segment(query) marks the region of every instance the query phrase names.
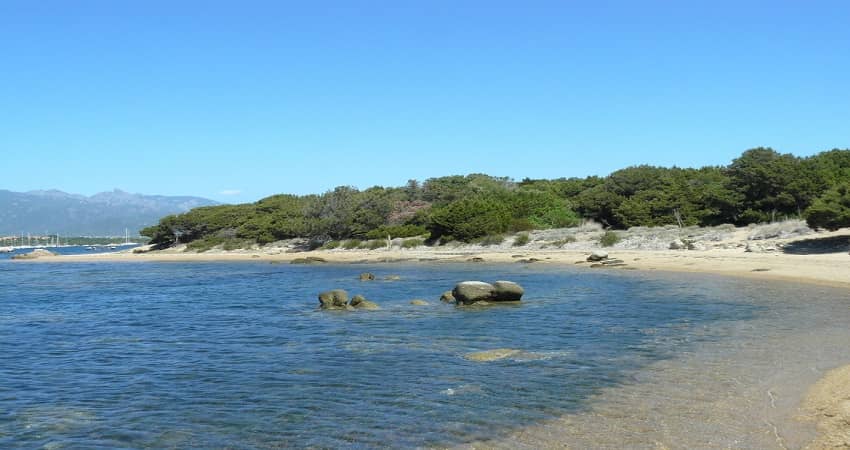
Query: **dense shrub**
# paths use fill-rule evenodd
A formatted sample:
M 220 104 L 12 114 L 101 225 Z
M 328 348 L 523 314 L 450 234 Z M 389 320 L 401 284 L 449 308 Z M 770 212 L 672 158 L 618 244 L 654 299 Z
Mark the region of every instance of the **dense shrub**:
M 391 238 L 405 238 L 425 235 L 429 232 L 424 226 L 409 224 L 407 225 L 384 225 L 377 228 L 366 233 L 365 236 L 368 239 L 386 239 L 388 235 Z
M 605 232 L 603 236 L 601 237 L 599 242 L 602 247 L 609 247 L 614 245 L 621 240 L 618 234 L 610 230 Z
M 833 230 L 844 227 L 850 227 L 850 183 L 843 183 L 828 191 L 816 200 L 808 210 L 806 214 L 806 220 L 809 226 L 813 228 L 824 228 L 829 230 Z
M 805 217 L 813 227 L 832 229 L 848 225 L 846 195 L 850 181 L 850 150 L 832 150 L 803 158 L 765 148 L 747 150 L 725 167 L 669 168 L 641 165 L 618 170 L 605 177 L 513 181 L 507 178 L 478 174 L 433 178 L 421 183 L 411 179 L 405 186 L 392 188 L 374 187 L 363 190 L 344 185 L 319 195 L 276 195 L 248 204 L 202 207 L 180 214 L 167 216 L 139 232 L 160 248 L 186 242 L 192 250 L 203 250 L 228 242 L 227 246 L 261 244 L 292 238 L 307 238 L 312 249 L 330 241 L 378 240 L 424 236 L 431 242 L 473 241 L 486 236 L 548 228 L 571 227 L 588 218 L 610 229 L 674 224 L 712 226 L 727 223 L 742 225 Z

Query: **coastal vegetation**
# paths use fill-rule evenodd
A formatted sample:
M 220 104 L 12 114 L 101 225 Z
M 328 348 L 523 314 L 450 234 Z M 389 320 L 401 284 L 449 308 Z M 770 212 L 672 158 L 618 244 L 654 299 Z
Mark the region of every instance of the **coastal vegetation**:
M 612 230 L 672 224 L 679 226 L 764 223 L 789 218 L 805 218 L 811 227 L 831 229 L 850 226 L 850 150 L 831 150 L 808 157 L 781 154 L 769 148 L 757 148 L 746 151 L 726 166 L 687 168 L 640 165 L 618 170 L 605 177 L 515 180 L 481 174 L 445 176 L 420 182 L 412 180 L 402 187 L 373 187 L 363 190 L 344 185 L 320 195 L 275 195 L 250 204 L 209 206 L 162 218 L 158 224 L 140 231 L 161 247 L 185 242 L 198 251 L 218 245 L 231 248 L 254 243 L 264 244 L 284 239 L 307 238 L 310 248 L 380 248 L 388 239 L 405 238 L 405 247 L 459 241 L 491 245 L 502 242 L 505 234 L 532 230 L 576 226 L 584 220 L 595 220 L 609 230 L 602 245 L 612 245 L 619 238 Z

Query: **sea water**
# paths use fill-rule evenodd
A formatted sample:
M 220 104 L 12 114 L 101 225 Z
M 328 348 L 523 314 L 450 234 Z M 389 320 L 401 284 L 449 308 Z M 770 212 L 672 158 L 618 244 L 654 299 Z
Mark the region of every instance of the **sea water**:
M 738 441 L 741 448 L 777 442 L 766 424 L 718 423 L 715 419 L 682 416 L 701 402 L 713 411 L 711 393 L 737 382 L 761 396 L 760 373 L 810 373 L 807 383 L 828 366 L 845 359 L 850 297 L 844 290 L 722 277 L 511 264 L 296 265 L 260 263 L 80 263 L 20 262 L 0 260 L 0 447 L 97 448 L 382 448 L 443 447 L 484 440 L 493 446 L 591 446 L 609 439 L 611 446 L 651 447 L 658 439 L 684 443 L 669 428 L 673 423 L 708 448 Z M 503 280 L 519 282 L 527 293 L 520 304 L 460 308 L 439 302 L 439 295 L 461 280 Z M 317 293 L 337 287 L 379 303 L 379 311 L 318 311 Z M 484 363 L 464 358 L 468 353 L 502 348 L 520 350 L 505 358 Z M 831 344 L 825 346 L 799 339 L 784 342 L 781 338 L 812 333 L 828 334 Z M 788 367 L 773 367 L 776 352 L 793 351 L 795 344 L 809 350 L 788 357 Z M 798 393 L 778 400 L 786 410 L 796 404 Z M 688 406 L 665 415 L 660 403 Z M 368 270 L 377 280 L 361 283 L 357 275 Z M 410 305 L 412 299 L 427 299 L 428 306 Z

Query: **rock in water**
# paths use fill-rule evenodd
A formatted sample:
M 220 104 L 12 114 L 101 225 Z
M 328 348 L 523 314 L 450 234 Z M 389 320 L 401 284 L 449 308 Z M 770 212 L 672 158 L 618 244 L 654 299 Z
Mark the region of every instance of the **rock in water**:
M 451 297 L 455 299 L 456 303 L 467 305 L 480 302 L 520 301 L 524 291 L 522 287 L 515 283 L 508 281 L 498 281 L 493 284 L 477 281 L 465 281 L 457 284 L 451 293 Z M 440 300 L 444 301 L 449 301 L 448 293 L 444 293 Z
M 606 251 L 600 250 L 596 250 L 592 252 L 590 256 L 588 256 L 587 261 L 601 261 L 608 258 L 608 252 Z
M 336 290 L 327 291 L 320 293 L 318 297 L 321 309 L 346 309 L 348 300 L 348 295 L 347 291 L 340 289 L 334 289 Z
M 455 303 L 456 301 L 452 293 L 452 291 L 446 291 L 441 295 L 440 299 L 442 302 L 451 303 Z
M 351 300 L 349 304 L 352 307 L 357 309 L 376 310 L 381 308 L 377 304 L 366 299 L 361 295 L 355 295 Z
M 497 281 L 493 284 L 494 290 L 494 296 L 493 300 L 498 301 L 520 301 L 522 296 L 524 293 L 524 289 L 516 283 L 508 281 Z
M 416 306 L 428 306 L 429 304 L 427 301 L 419 299 L 415 299 L 411 301 L 410 300 L 410 304 Z
M 361 273 L 359 277 L 360 281 L 370 281 L 375 280 L 375 275 L 371 273 L 365 272 L 367 273 Z
M 678 250 L 687 248 L 685 243 L 680 239 L 676 239 L 669 244 L 669 249 L 674 250 Z
M 464 281 L 456 285 L 452 291 L 452 294 L 457 303 L 467 304 L 471 304 L 478 301 L 485 301 L 493 299 L 495 288 L 492 284 L 479 281 Z

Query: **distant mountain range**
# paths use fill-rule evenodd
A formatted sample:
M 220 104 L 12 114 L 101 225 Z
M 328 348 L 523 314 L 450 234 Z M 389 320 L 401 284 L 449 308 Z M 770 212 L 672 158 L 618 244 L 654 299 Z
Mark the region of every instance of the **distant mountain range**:
M 0 235 L 8 235 L 24 233 L 41 234 L 48 232 L 52 234 L 57 233 L 64 236 L 123 236 L 126 227 L 132 236 L 136 236 L 141 228 L 157 223 L 161 217 L 171 214 L 184 212 L 196 207 L 214 205 L 219 203 L 205 198 L 182 196 L 168 196 L 133 194 L 116 189 L 110 192 L 102 192 L 89 197 L 55 190 L 44 190 L 24 192 L 14 192 L 0 189 Z

